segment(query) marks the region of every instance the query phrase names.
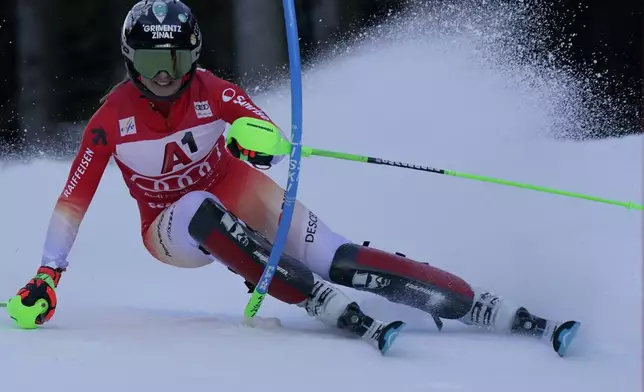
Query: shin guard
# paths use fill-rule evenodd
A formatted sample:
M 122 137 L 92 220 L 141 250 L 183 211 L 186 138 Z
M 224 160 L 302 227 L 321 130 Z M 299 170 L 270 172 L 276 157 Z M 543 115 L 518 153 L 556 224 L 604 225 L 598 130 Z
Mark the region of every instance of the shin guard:
M 208 198 L 204 200 L 189 224 L 188 230 L 192 238 L 199 244 L 202 251 L 209 253 L 232 271 L 242 276 L 248 282 L 253 285 L 257 285 L 270 254 L 272 246 L 264 236 L 250 228 L 216 201 Z M 313 289 L 314 283 L 314 276 L 308 267 L 283 253 L 268 291 L 269 295 L 289 304 L 299 304 L 306 300 Z
M 440 329 L 442 324 L 439 318 L 452 319 L 458 319 L 466 315 L 472 307 L 474 293 L 469 284 L 459 277 L 424 263 L 417 262 L 398 254 L 392 254 L 365 246 L 354 244 L 344 244 L 336 252 L 330 270 L 331 281 L 341 285 L 363 291 L 367 291 L 381 296 L 393 302 L 399 303 L 422 310 L 432 315 Z

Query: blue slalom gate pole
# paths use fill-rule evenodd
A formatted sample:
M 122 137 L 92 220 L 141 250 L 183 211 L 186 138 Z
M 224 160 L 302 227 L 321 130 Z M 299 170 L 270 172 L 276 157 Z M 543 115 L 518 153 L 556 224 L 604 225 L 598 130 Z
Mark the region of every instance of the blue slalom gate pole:
M 284 12 L 289 59 L 291 94 L 291 110 L 292 124 L 291 135 L 292 147 L 289 159 L 289 170 L 287 183 L 280 222 L 269 258 L 258 283 L 245 309 L 245 318 L 252 318 L 256 315 L 267 293 L 285 246 L 292 219 L 297 198 L 297 191 L 299 183 L 299 178 L 302 143 L 302 124 L 303 120 L 302 109 L 302 88 L 299 38 L 294 0 L 282 0 Z

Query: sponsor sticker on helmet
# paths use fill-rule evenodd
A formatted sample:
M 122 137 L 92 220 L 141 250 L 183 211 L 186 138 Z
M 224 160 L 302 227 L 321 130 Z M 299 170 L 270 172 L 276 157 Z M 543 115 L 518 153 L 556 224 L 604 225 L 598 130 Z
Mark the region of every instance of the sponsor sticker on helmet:
M 166 3 L 163 1 L 157 1 L 153 4 L 152 9 L 153 13 L 159 22 L 159 23 L 163 23 L 168 12 L 168 8 Z
M 144 25 L 144 32 L 152 32 L 152 39 L 174 39 L 173 33 L 182 33 L 182 25 Z
M 140 2 L 134 6 L 132 10 L 132 20 L 134 24 L 140 17 L 144 15 L 147 16 L 148 14 L 149 7 L 148 3 Z

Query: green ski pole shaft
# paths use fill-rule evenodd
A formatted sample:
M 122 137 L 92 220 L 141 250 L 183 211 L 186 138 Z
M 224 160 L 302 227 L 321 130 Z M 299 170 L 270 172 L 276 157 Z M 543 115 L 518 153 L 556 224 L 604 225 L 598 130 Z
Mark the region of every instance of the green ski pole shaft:
M 438 168 L 366 156 L 314 148 L 302 145 L 301 157 L 318 156 L 366 163 L 384 165 L 433 173 L 497 184 L 571 197 L 624 207 L 630 210 L 644 210 L 644 206 L 630 201 L 625 202 L 540 186 L 473 174 Z M 289 155 L 291 147 L 290 143 L 281 137 L 277 131 L 272 130 L 268 133 L 264 130 L 258 133 L 255 129 L 246 125 L 246 119 L 245 122 L 236 121 L 230 129 L 228 138 L 235 137 L 239 143 L 249 149 L 270 155 Z M 258 121 L 252 119 L 248 121 Z
M 629 208 L 629 210 L 644 210 L 644 206 L 627 200 L 627 202 L 614 200 L 572 192 L 534 185 L 484 176 L 425 166 L 378 158 L 345 153 L 311 148 L 305 148 L 306 152 L 306 156 L 320 156 L 359 162 L 384 165 L 416 170 L 485 182 L 498 184 L 565 196 Z

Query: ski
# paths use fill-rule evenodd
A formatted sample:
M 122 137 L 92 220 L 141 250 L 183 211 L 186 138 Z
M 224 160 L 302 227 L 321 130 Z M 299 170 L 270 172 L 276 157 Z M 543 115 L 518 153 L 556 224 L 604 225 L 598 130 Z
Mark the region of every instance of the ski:
M 513 334 L 530 336 L 538 338 L 543 342 L 551 345 L 553 349 L 560 357 L 564 357 L 574 340 L 581 325 L 578 321 L 571 320 L 563 322 L 543 318 L 532 314 L 524 308 L 520 308 L 516 314 L 512 329 Z
M 378 339 L 378 348 L 382 355 L 386 355 L 389 350 L 392 346 L 394 342 L 405 325 L 405 323 L 401 321 L 395 321 L 390 323 L 383 328 L 379 334 Z
M 564 357 L 566 354 L 568 349 L 574 340 L 581 325 L 578 321 L 571 320 L 563 323 L 559 325 L 555 328 L 551 338 L 552 346 L 555 351 L 560 357 Z

